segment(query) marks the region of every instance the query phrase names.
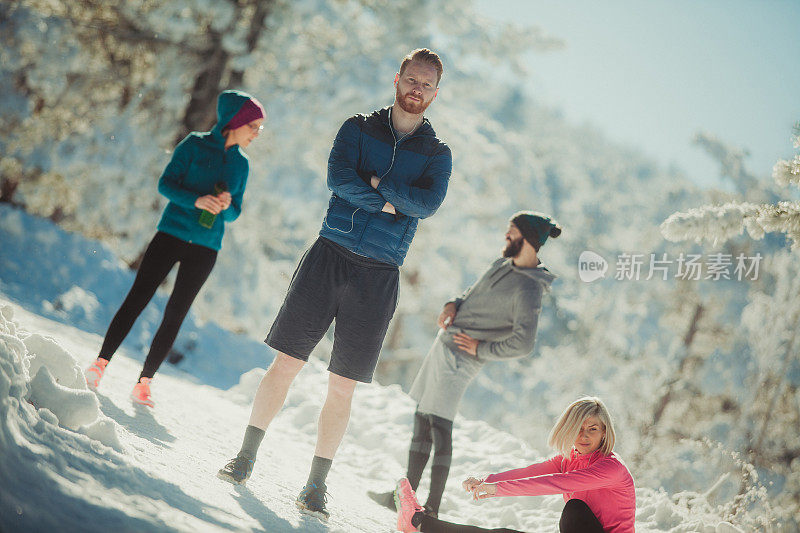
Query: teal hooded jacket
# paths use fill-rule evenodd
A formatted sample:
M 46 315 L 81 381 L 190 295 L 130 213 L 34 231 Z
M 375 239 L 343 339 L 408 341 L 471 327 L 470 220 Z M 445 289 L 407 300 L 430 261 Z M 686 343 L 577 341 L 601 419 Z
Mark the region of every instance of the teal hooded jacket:
M 216 250 L 220 250 L 224 231 L 225 223 L 235 220 L 241 214 L 242 200 L 249 171 L 249 159 L 237 144 L 226 150 L 222 130 L 250 97 L 247 93 L 236 91 L 224 91 L 219 95 L 217 105 L 217 124 L 208 132 L 192 132 L 177 145 L 170 161 L 159 179 L 158 191 L 169 200 L 160 220 L 157 229 L 187 242 L 204 246 Z M 219 214 L 211 228 L 206 228 L 197 222 L 202 211 L 194 206 L 198 197 L 214 193 L 215 185 L 220 182 L 224 182 L 232 198 L 230 206 Z

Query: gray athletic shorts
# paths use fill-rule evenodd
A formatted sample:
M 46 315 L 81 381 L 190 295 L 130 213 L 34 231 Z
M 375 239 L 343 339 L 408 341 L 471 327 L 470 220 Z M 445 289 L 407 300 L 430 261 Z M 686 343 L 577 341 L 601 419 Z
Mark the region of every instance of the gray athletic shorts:
M 305 362 L 335 318 L 334 341 L 328 370 L 335 374 L 366 383 L 371 382 L 388 326 L 396 308 L 399 277 L 399 267 L 361 256 L 320 236 L 302 258 L 294 274 L 284 301 L 265 341 L 272 348 Z

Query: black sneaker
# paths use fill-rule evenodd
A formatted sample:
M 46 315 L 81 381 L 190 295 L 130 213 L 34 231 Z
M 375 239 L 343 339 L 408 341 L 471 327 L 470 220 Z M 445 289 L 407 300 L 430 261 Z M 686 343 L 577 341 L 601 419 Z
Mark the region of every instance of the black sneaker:
M 254 465 L 254 460 L 253 460 L 241 455 L 238 455 L 228 462 L 223 469 L 219 470 L 217 477 L 220 479 L 236 484 L 244 485 L 247 480 L 250 476 Z
M 317 517 L 323 521 L 327 521 L 330 515 L 325 506 L 327 502 L 326 490 L 326 486 L 323 484 L 318 485 L 314 483 L 308 483 L 301 491 L 296 500 L 296 504 L 301 513 Z
M 380 493 L 369 491 L 367 493 L 370 499 L 394 512 L 398 511 L 397 510 L 394 497 L 394 491 Z

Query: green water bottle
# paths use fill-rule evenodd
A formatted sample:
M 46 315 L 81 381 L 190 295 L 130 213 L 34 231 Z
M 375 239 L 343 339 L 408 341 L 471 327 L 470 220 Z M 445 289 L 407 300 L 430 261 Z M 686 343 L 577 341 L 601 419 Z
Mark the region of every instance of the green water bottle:
M 209 229 L 213 226 L 216 219 L 217 215 L 214 214 L 206 210 L 202 210 L 199 217 L 198 221 L 200 225 L 204 227 Z M 228 190 L 227 185 L 223 182 L 218 182 L 214 187 L 214 194 L 218 195 Z

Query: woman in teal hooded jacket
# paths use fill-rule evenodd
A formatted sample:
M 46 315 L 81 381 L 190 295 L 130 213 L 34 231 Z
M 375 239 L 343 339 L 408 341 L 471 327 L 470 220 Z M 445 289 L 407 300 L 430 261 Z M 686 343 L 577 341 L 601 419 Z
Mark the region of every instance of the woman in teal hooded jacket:
M 248 158 L 243 151 L 258 135 L 263 128 L 265 113 L 263 106 L 253 97 L 241 91 L 224 91 L 219 95 L 217 105 L 217 123 L 210 132 L 192 132 L 178 144 L 158 183 L 158 191 L 169 200 L 157 228 L 157 232 L 146 250 L 133 285 L 109 327 L 98 357 L 86 371 L 87 385 L 95 390 L 108 363 L 163 280 L 176 263 L 180 263 L 174 287 L 165 309 L 163 319 L 155 335 L 138 381 L 132 393 L 133 402 L 154 407 L 150 392 L 150 381 L 170 350 L 188 310 L 211 272 L 221 245 L 225 224 L 239 217 L 249 170 Z

